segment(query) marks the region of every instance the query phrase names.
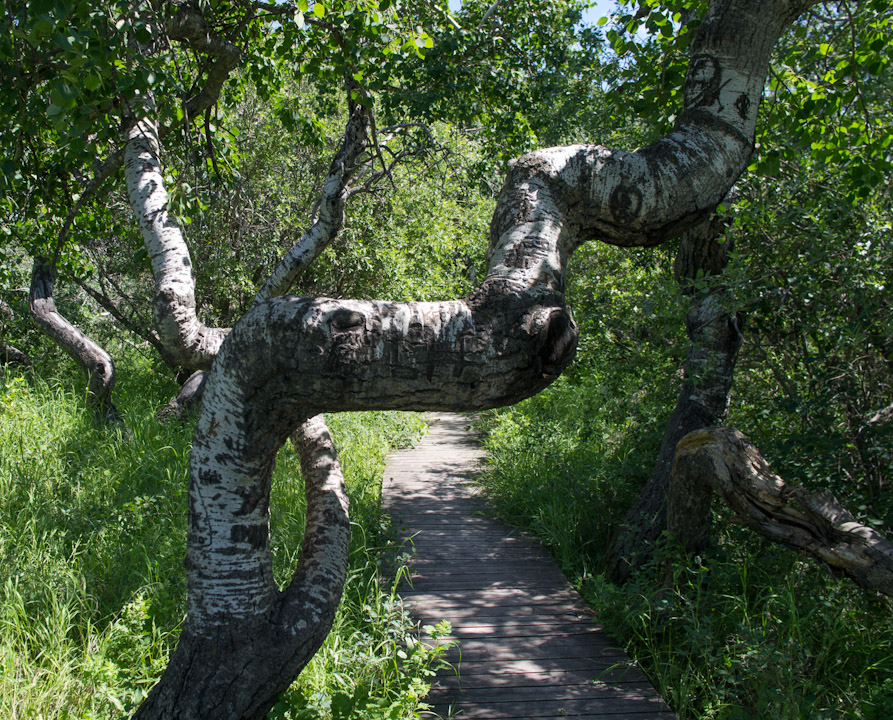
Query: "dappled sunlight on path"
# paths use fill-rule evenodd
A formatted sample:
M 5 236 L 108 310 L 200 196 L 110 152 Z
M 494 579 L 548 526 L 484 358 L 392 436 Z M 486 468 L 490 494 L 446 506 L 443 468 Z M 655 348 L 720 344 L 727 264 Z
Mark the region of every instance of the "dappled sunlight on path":
M 435 624 L 445 619 L 453 625 L 451 638 L 460 641 L 447 657 L 459 670 L 439 675 L 429 698 L 436 712 L 421 715 L 425 718 L 549 718 L 667 720 L 675 718 L 642 675 L 592 618 L 591 614 L 545 550 L 518 531 L 483 516 L 483 504 L 472 482 L 483 456 L 465 417 L 444 414 L 432 416 L 431 432 L 416 448 L 395 454 L 387 464 L 382 501 L 413 555 L 411 585 L 405 584 L 400 592 L 421 624 Z

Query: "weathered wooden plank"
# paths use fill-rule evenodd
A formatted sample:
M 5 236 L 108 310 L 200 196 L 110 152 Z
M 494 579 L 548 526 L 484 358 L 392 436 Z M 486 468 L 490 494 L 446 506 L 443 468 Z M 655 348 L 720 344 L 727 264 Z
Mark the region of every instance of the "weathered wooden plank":
M 540 620 L 536 622 L 516 622 L 496 623 L 485 625 L 469 625 L 465 622 L 459 623 L 454 627 L 451 637 L 459 640 L 471 638 L 489 638 L 561 636 L 589 633 L 600 638 L 604 635 L 584 621 L 572 622 L 548 622 Z
M 494 579 L 487 582 L 482 582 L 474 577 L 460 576 L 455 578 L 445 579 L 441 578 L 429 579 L 422 577 L 413 577 L 411 581 L 413 589 L 417 591 L 427 590 L 447 592 L 455 590 L 465 590 L 485 592 L 489 590 L 512 589 L 547 590 L 555 585 L 552 577 L 531 577 L 527 579 L 498 580 Z
M 601 669 L 576 670 L 572 669 L 546 670 L 526 668 L 524 672 L 506 672 L 498 673 L 489 671 L 475 674 L 464 667 L 461 676 L 457 674 L 440 675 L 436 682 L 436 687 L 449 688 L 460 688 L 465 691 L 478 690 L 492 690 L 533 688 L 538 689 L 556 686 L 590 685 L 596 683 L 608 683 L 615 686 L 630 684 L 650 687 L 650 684 L 641 672 L 626 665 L 619 666 L 615 663 L 609 665 L 604 663 Z
M 456 697 L 443 696 L 437 699 L 437 707 L 462 709 L 456 717 L 483 720 L 517 718 L 606 718 L 616 720 L 645 718 L 667 720 L 676 717 L 667 707 L 656 700 L 640 697 L 624 697 L 620 696 L 604 698 L 552 700 L 537 699 L 528 701 L 487 702 L 480 700 L 466 700 L 460 696 Z
M 602 637 L 588 635 L 583 637 L 573 638 L 566 636 L 543 638 L 529 638 L 503 637 L 497 642 L 493 642 L 488 639 L 463 639 L 459 647 L 462 657 L 466 659 L 475 659 L 510 660 L 522 657 L 533 659 L 577 658 L 575 657 L 594 658 L 609 656 L 614 657 L 623 657 L 623 653 L 606 639 Z
M 527 622 L 560 622 L 581 619 L 581 612 L 564 603 L 557 603 L 550 605 L 518 605 L 512 608 L 510 615 L 506 615 L 506 610 L 503 605 L 489 606 L 474 605 L 468 606 L 454 606 L 449 608 L 450 617 L 457 621 L 464 627 L 471 626 L 514 623 L 519 624 Z M 590 619 L 589 623 L 598 630 L 603 629 Z
M 543 558 L 511 561 L 494 558 L 471 563 L 459 573 L 447 563 L 439 563 L 428 565 L 418 563 L 414 561 L 410 563 L 414 576 L 434 578 L 445 578 L 459 574 L 480 579 L 485 582 L 488 576 L 497 576 L 501 579 L 520 577 L 525 578 L 532 576 L 539 577 L 553 577 L 558 585 L 564 584 L 565 580 L 564 576 L 554 563 Z
M 463 708 L 462 718 L 478 718 L 482 719 L 562 717 L 577 717 L 582 716 L 624 718 L 636 717 L 633 713 L 649 713 L 651 717 L 674 717 L 667 707 L 660 702 L 652 692 L 651 698 L 618 696 L 601 698 L 555 700 L 539 698 L 526 701 L 487 702 L 479 699 L 468 703 L 468 711 L 461 696 L 449 698 L 444 696 L 438 704 L 451 703 Z
M 465 606 L 469 605 L 501 603 L 507 607 L 517 604 L 542 604 L 551 605 L 564 602 L 576 607 L 581 602 L 570 588 L 557 588 L 548 592 L 523 590 L 519 588 L 492 588 L 486 591 L 453 590 L 435 594 L 428 590 L 423 591 L 408 587 L 401 589 L 400 594 L 410 600 L 411 604 L 430 600 L 432 604 L 442 604 L 445 608 L 454 605 Z
M 471 688 L 464 685 L 434 688 L 431 697 L 435 699 L 445 698 L 460 699 L 464 702 L 477 705 L 501 703 L 505 704 L 526 703 L 543 700 L 543 688 L 548 687 L 550 700 L 558 702 L 571 700 L 582 701 L 596 701 L 603 706 L 606 701 L 615 700 L 644 701 L 645 704 L 654 705 L 654 710 L 662 710 L 666 708 L 655 696 L 651 686 L 646 680 L 632 683 L 612 684 L 599 682 L 568 685 L 554 684 L 547 686 L 540 685 L 488 687 Z
M 547 675 L 558 672 L 572 672 L 591 673 L 593 678 L 617 683 L 624 680 L 643 679 L 641 671 L 627 663 L 625 656 L 621 655 L 613 657 L 553 658 L 503 660 L 463 660 L 461 664 L 460 680 L 471 682 L 473 678 L 489 678 L 511 676 L 522 684 L 521 678 L 526 676 Z M 443 678 L 453 677 L 444 673 Z

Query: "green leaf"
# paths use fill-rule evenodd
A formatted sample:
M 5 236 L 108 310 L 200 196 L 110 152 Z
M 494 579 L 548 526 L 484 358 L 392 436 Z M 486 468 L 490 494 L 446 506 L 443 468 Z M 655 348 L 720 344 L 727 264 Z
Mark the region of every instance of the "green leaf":
M 62 33 L 58 33 L 53 36 L 53 41 L 57 47 L 63 50 L 71 50 L 72 44 L 75 39 L 74 37 L 66 35 Z
M 74 106 L 77 95 L 77 91 L 70 85 L 64 82 L 57 82 L 53 87 L 51 94 L 51 102 L 56 105 L 62 108 L 69 108 Z
M 325 7 L 322 3 L 317 1 L 314 4 L 313 10 L 314 14 L 317 18 L 322 18 L 325 14 Z
M 46 19 L 38 19 L 33 25 L 31 31 L 31 37 L 37 39 L 47 36 L 51 33 L 54 28 L 54 23 Z

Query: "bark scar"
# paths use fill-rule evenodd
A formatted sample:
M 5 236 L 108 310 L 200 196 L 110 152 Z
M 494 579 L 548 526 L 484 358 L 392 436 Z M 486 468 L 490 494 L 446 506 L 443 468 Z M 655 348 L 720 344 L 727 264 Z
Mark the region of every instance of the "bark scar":
M 551 379 L 556 378 L 571 362 L 575 354 L 578 336 L 578 330 L 569 312 L 565 308 L 553 312 L 548 321 L 548 326 L 545 333 L 545 339 L 538 355 L 541 363 L 541 371 L 544 378 Z

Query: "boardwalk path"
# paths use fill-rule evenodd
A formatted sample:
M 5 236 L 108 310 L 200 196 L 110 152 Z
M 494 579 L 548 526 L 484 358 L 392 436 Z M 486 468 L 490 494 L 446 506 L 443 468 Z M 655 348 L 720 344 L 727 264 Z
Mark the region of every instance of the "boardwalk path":
M 461 646 L 449 656 L 461 672 L 440 675 L 430 697 L 438 716 L 470 719 L 535 718 L 542 720 L 573 717 L 579 720 L 675 720 L 639 670 L 629 667 L 625 656 L 602 631 L 547 553 L 519 532 L 481 516 L 481 504 L 469 483 L 483 455 L 460 415 L 434 416 L 430 433 L 416 448 L 396 454 L 389 462 L 384 477 L 383 500 L 403 537 L 411 537 L 414 549 L 412 586 L 400 592 L 423 625 L 448 619 Z

